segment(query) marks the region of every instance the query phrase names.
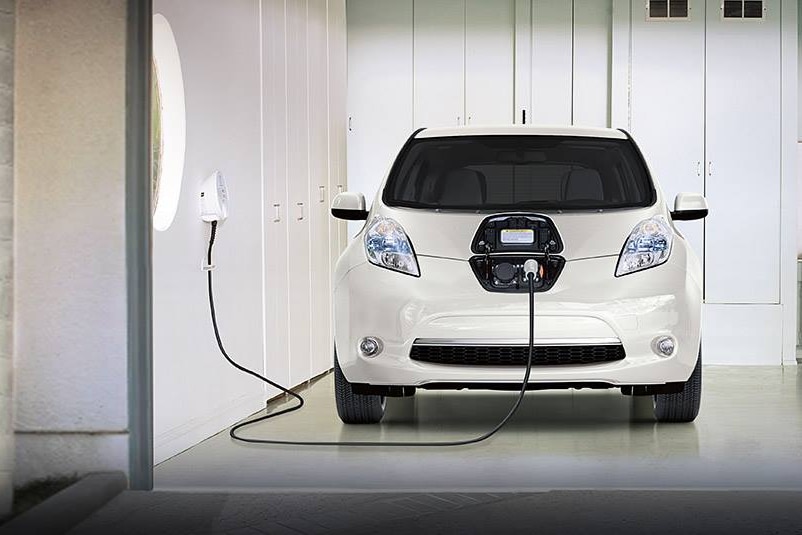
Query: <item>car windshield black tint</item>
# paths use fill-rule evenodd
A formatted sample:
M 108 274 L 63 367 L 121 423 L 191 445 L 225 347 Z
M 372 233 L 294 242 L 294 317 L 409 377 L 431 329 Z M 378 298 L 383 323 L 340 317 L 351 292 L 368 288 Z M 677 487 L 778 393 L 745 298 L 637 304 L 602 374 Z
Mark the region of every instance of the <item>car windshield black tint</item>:
M 649 206 L 654 202 L 654 189 L 642 160 L 633 143 L 627 139 L 525 135 L 521 136 L 474 136 L 416 139 L 409 144 L 394 167 L 383 194 L 385 205 L 432 209 L 477 210 L 592 210 Z

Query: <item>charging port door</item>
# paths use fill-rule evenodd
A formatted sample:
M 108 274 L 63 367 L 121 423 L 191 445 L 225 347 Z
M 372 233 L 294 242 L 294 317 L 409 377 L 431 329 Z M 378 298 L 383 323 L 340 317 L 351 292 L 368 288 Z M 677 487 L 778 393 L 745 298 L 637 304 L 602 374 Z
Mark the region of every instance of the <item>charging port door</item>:
M 529 291 L 523 267 L 526 260 L 535 259 L 538 263 L 538 270 L 535 282 L 535 291 L 542 292 L 549 290 L 553 286 L 563 269 L 566 260 L 559 254 L 563 252 L 563 243 L 552 220 L 542 215 L 516 213 L 496 215 L 486 218 L 479 227 L 473 240 L 471 248 L 474 255 L 470 260 L 471 266 L 479 282 L 486 290 L 496 292 L 517 292 L 524 293 Z

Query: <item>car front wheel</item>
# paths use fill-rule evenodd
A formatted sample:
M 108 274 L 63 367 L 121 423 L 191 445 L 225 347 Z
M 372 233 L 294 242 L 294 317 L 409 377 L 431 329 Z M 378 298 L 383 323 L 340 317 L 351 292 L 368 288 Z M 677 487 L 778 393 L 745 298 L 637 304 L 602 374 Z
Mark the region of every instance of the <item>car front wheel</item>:
M 691 422 L 696 418 L 699 412 L 702 387 L 702 359 L 700 350 L 696 365 L 690 377 L 686 382 L 682 391 L 669 394 L 658 394 L 654 396 L 654 415 L 658 422 Z
M 354 393 L 352 385 L 346 379 L 340 367 L 335 350 L 334 367 L 334 375 L 336 406 L 339 417 L 345 424 L 372 424 L 379 423 L 385 414 L 385 396 L 375 395 L 366 395 Z

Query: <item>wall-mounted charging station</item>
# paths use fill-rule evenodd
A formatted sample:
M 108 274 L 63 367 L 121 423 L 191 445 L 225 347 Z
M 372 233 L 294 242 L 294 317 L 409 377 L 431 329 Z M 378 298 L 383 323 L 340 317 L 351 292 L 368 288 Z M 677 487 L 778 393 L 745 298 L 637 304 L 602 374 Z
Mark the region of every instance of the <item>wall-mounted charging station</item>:
M 201 219 L 206 222 L 218 221 L 222 221 L 226 219 L 228 214 L 228 191 L 225 179 L 220 171 L 216 171 L 205 179 L 201 185 L 200 200 Z
M 492 436 L 502 428 L 518 410 L 526 391 L 531 371 L 534 347 L 534 302 L 535 284 L 540 282 L 540 265 L 533 259 L 528 259 L 522 266 L 522 279 L 528 287 L 529 299 L 529 348 L 526 369 L 518 397 L 504 418 L 492 429 L 478 436 L 462 440 L 446 441 L 397 442 L 385 441 L 299 441 L 247 438 L 237 433 L 241 429 L 299 409 L 305 404 L 301 395 L 238 363 L 230 357 L 224 346 L 217 321 L 213 290 L 213 250 L 218 224 L 226 219 L 228 214 L 228 192 L 225 179 L 220 171 L 216 171 L 202 182 L 200 193 L 200 213 L 202 221 L 210 223 L 211 230 L 206 259 L 203 269 L 207 274 L 209 307 L 213 329 L 218 348 L 223 357 L 236 369 L 280 390 L 298 401 L 297 405 L 246 420 L 232 427 L 228 432 L 232 439 L 246 443 L 271 445 L 318 446 L 358 446 L 367 447 L 388 446 L 405 447 L 458 446 L 481 442 Z
M 266 376 L 245 367 L 234 360 L 225 349 L 218 325 L 213 290 L 213 251 L 219 222 L 227 217 L 227 208 L 228 194 L 224 178 L 220 172 L 215 172 L 203 182 L 201 190 L 201 218 L 211 225 L 206 260 L 203 270 L 207 272 L 207 283 L 209 306 L 212 326 L 219 351 L 226 361 L 240 371 L 255 378 L 297 400 L 295 405 L 248 419 L 235 425 L 229 429 L 229 434 L 232 439 L 244 443 L 268 445 L 376 447 L 440 447 L 459 446 L 478 443 L 490 438 L 506 425 L 520 407 L 526 392 L 532 368 L 534 348 L 535 328 L 535 285 L 540 282 L 540 266 L 535 259 L 527 259 L 522 267 L 523 279 L 528 287 L 529 301 L 529 330 L 528 355 L 521 388 L 514 403 L 506 415 L 493 428 L 478 436 L 460 440 L 440 441 L 399 442 L 395 441 L 317 441 L 250 438 L 241 435 L 237 432 L 246 427 L 301 409 L 305 402 L 300 394 L 270 379 Z

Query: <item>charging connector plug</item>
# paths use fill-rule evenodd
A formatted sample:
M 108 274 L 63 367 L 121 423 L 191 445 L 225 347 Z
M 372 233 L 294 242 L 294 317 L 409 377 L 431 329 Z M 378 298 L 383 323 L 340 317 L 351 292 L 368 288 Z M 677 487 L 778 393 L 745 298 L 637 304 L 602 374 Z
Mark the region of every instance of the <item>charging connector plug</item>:
M 530 280 L 530 276 L 533 282 L 539 281 L 539 275 L 540 267 L 538 262 L 534 259 L 529 259 L 525 261 L 523 268 L 525 277 L 528 280 Z

